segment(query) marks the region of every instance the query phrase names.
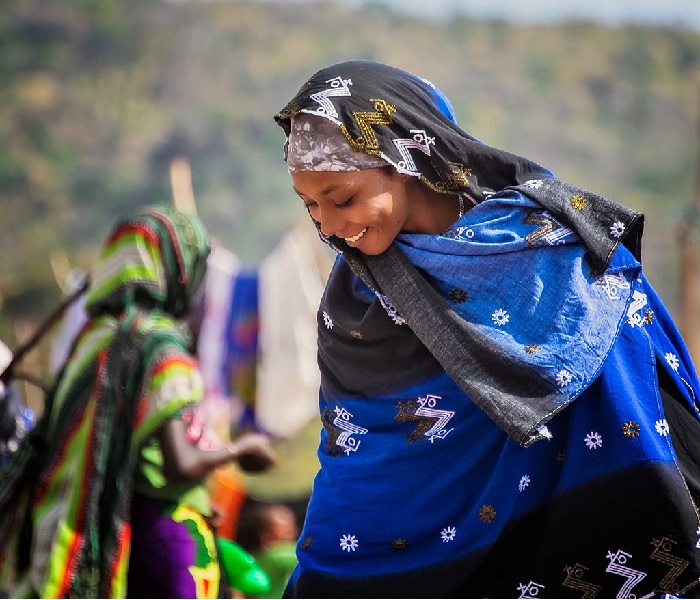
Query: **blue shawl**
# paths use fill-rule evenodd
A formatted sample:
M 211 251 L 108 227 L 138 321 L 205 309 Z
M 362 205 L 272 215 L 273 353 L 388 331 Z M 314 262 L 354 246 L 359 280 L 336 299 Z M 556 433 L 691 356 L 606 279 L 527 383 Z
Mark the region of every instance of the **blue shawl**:
M 319 455 L 320 465 L 298 549 L 299 565 L 288 591 L 292 597 L 516 597 L 522 593 L 561 598 L 587 591 L 605 597 L 690 592 L 698 582 L 698 517 L 680 469 L 659 387 L 657 368 L 672 381 L 677 399 L 697 427 L 696 398 L 700 384 L 687 351 L 665 307 L 641 272 L 640 264 L 624 246 L 617 249 L 604 275 L 591 275 L 583 243 L 563 226 L 541 245 L 532 247 L 527 238 L 550 217 L 536 202 L 515 191 L 505 191 L 471 210 L 442 236 L 400 235 L 396 245 L 455 316 L 468 323 L 473 336 L 503 350 L 502 378 L 510 382 L 510 355 L 526 354 L 543 379 L 554 381 L 553 397 L 562 407 L 549 416 L 540 441 L 526 447 L 514 441 L 460 386 L 416 337 L 388 299 L 369 289 L 341 255 L 337 260 L 319 310 L 319 363 L 322 373 L 320 404 L 323 426 Z M 438 344 L 450 333 L 445 327 L 432 332 Z

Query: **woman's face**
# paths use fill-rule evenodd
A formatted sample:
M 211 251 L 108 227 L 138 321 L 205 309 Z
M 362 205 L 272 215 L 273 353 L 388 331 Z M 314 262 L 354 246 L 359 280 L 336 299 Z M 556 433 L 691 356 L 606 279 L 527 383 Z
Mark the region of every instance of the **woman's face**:
M 318 223 L 324 235 L 341 237 L 351 246 L 368 255 L 377 255 L 386 250 L 406 224 L 408 212 L 406 177 L 390 167 L 345 172 L 303 171 L 292 174 L 294 189 L 306 206 L 312 219 Z

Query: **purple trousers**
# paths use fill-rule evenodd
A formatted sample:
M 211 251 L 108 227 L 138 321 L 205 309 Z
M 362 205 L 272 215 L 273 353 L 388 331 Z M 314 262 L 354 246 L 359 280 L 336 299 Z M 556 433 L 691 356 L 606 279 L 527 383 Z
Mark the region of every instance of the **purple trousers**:
M 132 502 L 132 536 L 127 585 L 127 598 L 217 598 L 220 574 L 213 533 L 200 514 L 185 506 L 135 495 Z

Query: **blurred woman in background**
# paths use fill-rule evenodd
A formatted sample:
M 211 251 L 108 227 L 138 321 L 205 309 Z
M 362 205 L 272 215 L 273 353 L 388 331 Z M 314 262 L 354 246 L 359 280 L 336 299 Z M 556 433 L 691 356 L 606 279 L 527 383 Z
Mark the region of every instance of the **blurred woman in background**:
M 0 569 L 8 592 L 15 597 L 125 597 L 214 598 L 218 596 L 220 574 L 214 534 L 207 520 L 213 515 L 204 479 L 213 469 L 235 460 L 246 470 L 260 471 L 274 464 L 267 438 L 256 434 L 243 435 L 227 447 L 203 451 L 189 441 L 182 414 L 203 399 L 203 384 L 195 354 L 197 320 L 210 246 L 208 231 L 198 217 L 167 208 L 149 207 L 119 220 L 106 240 L 92 273 L 84 305 L 89 319 L 80 331 L 47 399 L 44 415 L 3 473 L 0 486 Z

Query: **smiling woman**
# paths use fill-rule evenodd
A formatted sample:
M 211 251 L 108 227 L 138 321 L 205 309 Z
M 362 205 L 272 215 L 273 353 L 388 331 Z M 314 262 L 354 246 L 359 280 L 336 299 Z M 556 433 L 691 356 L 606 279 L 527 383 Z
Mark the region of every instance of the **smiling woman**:
M 286 588 L 286 597 L 581 597 L 698 596 L 700 580 L 697 500 L 700 496 L 700 383 L 686 347 L 662 302 L 643 274 L 640 256 L 642 215 L 600 196 L 557 179 L 549 170 L 527 159 L 484 144 L 457 126 L 449 101 L 428 80 L 373 61 L 348 61 L 324 68 L 311 77 L 275 118 L 287 136 L 286 157 L 293 184 L 323 238 L 338 254 L 318 310 L 318 359 L 321 375 L 319 404 L 323 427 L 318 455 L 320 464 L 297 549 L 299 563 Z

